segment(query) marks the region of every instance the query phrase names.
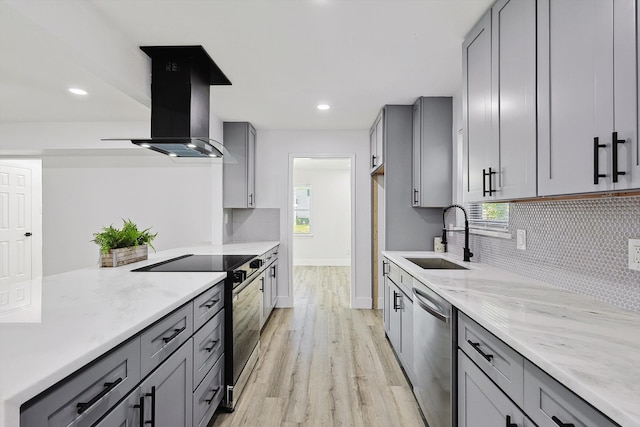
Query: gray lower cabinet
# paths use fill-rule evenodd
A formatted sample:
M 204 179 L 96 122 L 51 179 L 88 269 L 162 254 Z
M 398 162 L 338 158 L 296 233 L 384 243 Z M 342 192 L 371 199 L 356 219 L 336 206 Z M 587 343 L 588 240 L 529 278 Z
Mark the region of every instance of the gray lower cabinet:
M 277 300 L 278 261 L 278 246 L 270 251 L 265 256 L 265 262 L 267 265 L 263 273 L 261 288 L 262 293 L 260 328 L 262 329 L 268 320 L 276 304 Z
M 249 122 L 223 122 L 224 146 L 228 153 L 223 156 L 223 208 L 256 208 L 255 182 L 256 142 L 257 136 L 255 128 Z
M 413 168 L 412 207 L 441 207 L 450 205 L 452 197 L 452 97 L 419 97 L 413 106 Z
M 214 414 L 224 395 L 224 357 L 220 357 L 216 363 L 197 388 L 193 395 L 193 427 L 206 427 Z
M 525 367 L 524 410 L 539 427 L 580 426 L 613 427 L 617 425 L 603 415 L 534 365 L 526 360 Z
M 393 281 L 390 274 L 385 275 L 385 299 L 384 313 L 385 325 L 385 332 L 400 361 L 402 366 L 410 380 L 414 382 L 413 353 L 413 302 Z
M 458 427 L 510 427 L 533 426 L 523 413 L 467 356 L 462 350 L 458 350 Z

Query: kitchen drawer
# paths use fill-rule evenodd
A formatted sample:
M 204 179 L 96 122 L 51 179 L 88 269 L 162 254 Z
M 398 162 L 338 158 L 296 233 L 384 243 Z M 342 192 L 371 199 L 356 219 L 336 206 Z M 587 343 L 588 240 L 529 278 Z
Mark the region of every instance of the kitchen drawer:
M 274 261 L 277 260 L 278 256 L 278 252 L 279 246 L 276 246 L 267 252 L 265 256 L 265 261 L 266 265 L 268 265 Z
M 205 427 L 208 423 L 222 400 L 223 396 L 224 382 L 224 357 L 220 357 L 217 362 L 194 392 L 193 401 L 193 427 Z
M 71 425 L 78 427 L 90 426 L 136 386 L 141 379 L 140 360 L 140 338 L 134 338 L 118 348 L 49 389 L 39 396 L 21 407 L 20 424 L 25 427 L 59 427 Z
M 390 278 L 410 299 L 412 299 L 413 277 L 398 266 L 392 262 L 387 260 L 388 266 L 387 271 Z
M 206 323 L 210 319 L 222 308 L 224 307 L 224 281 L 222 281 L 217 284 L 194 299 L 193 308 L 193 313 L 194 331 L 196 331 Z
M 461 312 L 458 313 L 458 346 L 515 402 L 522 407 L 523 402 L 524 358 L 518 353 Z
M 144 377 L 189 339 L 193 332 L 193 313 L 192 302 L 189 302 L 157 322 L 146 330 L 141 335 L 141 365 L 142 377 Z
M 219 312 L 194 335 L 193 346 L 194 344 L 193 383 L 194 388 L 198 386 L 202 380 L 224 351 L 224 309 Z
M 561 425 L 610 427 L 618 426 L 598 411 L 526 359 L 524 370 L 524 410 L 533 421 L 540 427 L 557 427 Z

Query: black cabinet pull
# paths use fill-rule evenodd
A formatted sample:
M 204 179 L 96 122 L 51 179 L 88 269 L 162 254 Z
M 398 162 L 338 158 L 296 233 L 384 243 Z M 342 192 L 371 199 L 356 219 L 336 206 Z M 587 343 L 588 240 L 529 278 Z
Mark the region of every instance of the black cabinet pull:
M 206 349 L 204 350 L 210 353 L 217 345 L 219 341 L 220 340 L 212 340 L 211 342 L 212 346 L 204 348 Z
M 399 306 L 398 300 L 399 294 L 394 291 L 393 290 L 394 296 L 394 300 L 393 305 L 394 311 L 398 311 L 396 310 L 400 309 L 400 304 Z
M 260 291 L 264 293 L 264 277 L 261 277 L 260 280 L 261 280 L 261 284 Z
M 388 275 L 390 272 L 388 268 L 386 267 L 390 267 L 390 264 L 388 262 L 384 261 L 383 262 L 383 272 L 382 270 L 383 276 L 384 276 Z
M 171 341 L 177 337 L 180 333 L 186 329 L 186 327 L 181 327 L 183 328 L 175 329 L 174 328 L 174 332 L 171 336 L 167 337 L 163 337 L 162 339 L 165 344 Z
M 574 427 L 576 426 L 572 423 L 563 423 L 559 418 L 554 415 L 553 417 L 552 415 L 552 420 L 560 427 Z
M 467 340 L 468 343 L 481 355 L 488 361 L 490 362 L 492 360 L 493 356 L 492 354 L 488 354 L 484 353 L 480 348 L 479 349 L 480 343 L 475 343 L 470 340 Z
M 606 147 L 606 144 L 599 144 L 599 138 L 594 136 L 593 152 L 594 150 L 594 172 L 593 177 L 595 186 L 599 183 L 599 178 L 603 178 L 606 177 L 606 174 L 599 174 L 599 148 L 603 148 Z
M 103 389 L 97 395 L 92 398 L 87 402 L 83 402 L 77 403 L 77 413 L 82 414 L 88 410 L 92 406 L 119 384 L 124 380 L 120 377 L 112 382 L 107 382 L 103 384 Z
M 276 267 L 275 265 L 271 267 L 271 277 L 275 278 L 276 276 Z
M 372 156 L 372 168 L 376 166 L 376 164 L 375 159 L 376 161 L 377 156 L 373 155 Z
M 512 423 L 511 420 L 511 418 L 508 414 L 506 417 L 506 427 L 518 427 L 516 423 Z
M 213 299 L 208 301 L 204 304 L 203 305 L 206 309 L 210 309 L 211 308 L 221 300 L 218 299 Z
M 154 385 L 151 389 L 151 393 L 147 393 L 146 392 L 145 397 L 151 397 L 151 406 L 152 404 L 151 413 L 151 417 L 152 417 L 150 421 L 145 421 L 144 424 L 148 424 L 152 427 L 155 427 L 156 399 L 156 388 Z
M 139 400 L 139 404 L 132 406 L 135 408 L 139 409 L 139 427 L 144 427 L 145 422 L 144 421 L 144 413 L 145 407 L 144 402 L 145 398 L 143 395 Z
M 413 191 L 414 194 L 413 203 L 416 204 L 418 203 L 418 191 L 419 190 L 415 189 Z
M 483 196 L 484 198 L 487 194 L 490 196 L 494 193 L 498 192 L 492 188 L 492 175 L 496 174 L 496 172 L 491 170 L 493 169 L 489 167 L 489 172 L 486 172 L 486 169 L 483 169 Z M 486 189 L 486 180 L 488 176 L 489 188 L 487 191 Z
M 623 139 L 622 140 L 618 139 L 618 133 L 613 131 L 612 136 L 612 179 L 614 183 L 618 183 L 618 176 L 622 175 L 626 175 L 626 172 L 618 170 L 618 144 L 623 144 L 627 141 Z
M 220 389 L 220 387 L 217 387 L 217 388 L 210 390 L 213 391 L 213 394 L 210 399 L 205 399 L 205 402 L 209 405 L 211 405 L 212 402 L 219 391 Z
M 251 194 L 253 193 L 249 194 L 249 204 L 247 205 L 252 206 L 253 206 L 253 194 Z

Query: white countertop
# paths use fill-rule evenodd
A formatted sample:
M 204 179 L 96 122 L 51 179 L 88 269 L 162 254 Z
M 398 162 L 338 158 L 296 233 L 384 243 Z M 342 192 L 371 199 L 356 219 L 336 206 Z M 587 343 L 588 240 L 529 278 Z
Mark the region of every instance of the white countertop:
M 45 277 L 22 283 L 32 304 L 17 310 L 24 313 L 0 313 L 0 427 L 18 427 L 20 405 L 134 335 L 226 277 L 226 273 L 176 273 L 142 272 L 130 273 L 133 269 L 185 254 L 220 254 L 261 255 L 276 246 L 278 241 L 178 248 L 150 254 L 148 260 L 115 268 L 94 267 Z
M 460 257 L 448 253 L 383 251 L 383 255 L 420 281 L 571 390 L 622 426 L 640 426 L 640 314 L 613 306 L 594 299 L 479 263 L 463 263 Z M 469 267 L 469 270 L 425 270 L 406 260 L 405 257 L 443 257 Z

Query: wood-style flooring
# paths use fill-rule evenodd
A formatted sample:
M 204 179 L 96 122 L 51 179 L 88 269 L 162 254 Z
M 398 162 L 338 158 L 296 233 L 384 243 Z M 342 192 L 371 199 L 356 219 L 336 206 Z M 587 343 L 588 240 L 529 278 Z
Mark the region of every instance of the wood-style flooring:
M 294 308 L 275 309 L 262 334 L 260 358 L 233 413 L 219 413 L 212 426 L 425 426 L 417 403 L 385 336 L 380 311 L 349 309 L 350 267 L 295 267 L 294 272 Z

